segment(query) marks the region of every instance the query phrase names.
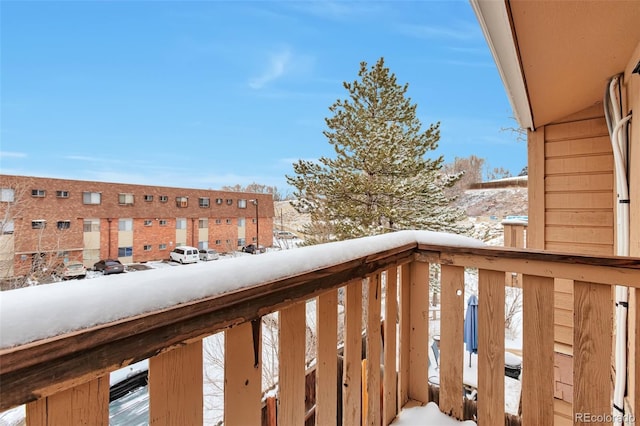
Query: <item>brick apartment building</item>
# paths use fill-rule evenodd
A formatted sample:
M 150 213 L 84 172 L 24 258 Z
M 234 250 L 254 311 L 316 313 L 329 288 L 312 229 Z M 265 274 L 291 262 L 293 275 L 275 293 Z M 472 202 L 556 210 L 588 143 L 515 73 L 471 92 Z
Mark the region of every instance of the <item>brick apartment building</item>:
M 89 268 L 100 259 L 117 258 L 123 263 L 168 259 L 170 251 L 181 245 L 215 249 L 220 252 L 231 252 L 255 241 L 258 228 L 260 245 L 270 246 L 272 240 L 274 208 L 272 195 L 249 193 L 71 180 L 22 176 L 0 175 L 0 278 L 27 274 L 40 265 L 79 260 Z

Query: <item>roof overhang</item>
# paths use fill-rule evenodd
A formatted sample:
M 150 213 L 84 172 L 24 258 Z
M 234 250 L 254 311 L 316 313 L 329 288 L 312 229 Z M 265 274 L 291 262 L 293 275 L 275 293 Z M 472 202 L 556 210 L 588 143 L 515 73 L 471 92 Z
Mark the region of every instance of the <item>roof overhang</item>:
M 473 9 L 476 15 L 495 61 L 502 80 L 516 120 L 524 128 L 533 128 L 533 122 L 526 88 L 521 67 L 516 43 L 513 36 L 510 17 L 504 2 L 500 1 L 492 1 L 470 0 Z
M 567 1 L 485 0 L 470 0 L 495 60 L 516 117 L 522 127 L 532 129 L 558 120 L 588 108 L 601 101 L 608 81 L 611 77 L 624 71 L 640 41 L 640 2 L 620 0 Z

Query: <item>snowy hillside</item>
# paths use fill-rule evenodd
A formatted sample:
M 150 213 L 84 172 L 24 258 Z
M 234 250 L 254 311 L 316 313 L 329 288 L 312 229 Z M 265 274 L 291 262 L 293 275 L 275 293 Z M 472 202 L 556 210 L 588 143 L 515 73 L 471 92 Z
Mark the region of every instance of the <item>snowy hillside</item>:
M 502 237 L 503 231 L 501 221 L 509 216 L 526 216 L 528 208 L 528 197 L 526 188 L 518 187 L 511 187 L 507 188 L 481 189 L 467 189 L 454 204 L 463 209 L 467 216 L 466 223 L 473 224 L 473 232 L 472 236 L 486 242 L 491 245 L 503 245 Z M 289 201 L 275 202 L 275 209 L 274 228 L 293 232 L 299 234 L 303 225 L 309 222 L 309 216 L 305 214 L 300 214 L 290 205 Z

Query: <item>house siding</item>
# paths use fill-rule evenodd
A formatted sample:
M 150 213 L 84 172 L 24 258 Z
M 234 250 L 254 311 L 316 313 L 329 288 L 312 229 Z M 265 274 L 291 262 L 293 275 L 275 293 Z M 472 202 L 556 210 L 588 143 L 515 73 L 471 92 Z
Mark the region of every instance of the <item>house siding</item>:
M 539 128 L 529 134 L 529 182 L 530 204 L 528 234 L 528 246 L 532 248 L 597 256 L 613 255 L 615 241 L 613 156 L 602 104 L 598 104 L 564 119 Z M 554 337 L 556 350 L 555 365 L 555 414 L 556 424 L 572 424 L 571 409 L 573 386 L 572 346 L 573 342 L 573 281 L 556 278 L 554 288 L 555 292 L 554 309 Z
M 624 77 L 624 84 L 627 102 L 626 114 L 635 111 L 634 117 L 631 122 L 629 128 L 630 141 L 629 164 L 632 165 L 629 169 L 630 199 L 630 256 L 640 257 L 640 166 L 640 111 L 640 75 L 631 73 L 640 60 L 640 43 L 638 43 L 626 67 Z M 628 385 L 627 383 L 629 411 L 637 416 L 640 409 L 640 368 L 638 368 L 638 355 L 640 351 L 640 315 L 638 311 L 638 304 L 640 300 L 640 290 L 631 290 L 629 302 L 628 341 Z

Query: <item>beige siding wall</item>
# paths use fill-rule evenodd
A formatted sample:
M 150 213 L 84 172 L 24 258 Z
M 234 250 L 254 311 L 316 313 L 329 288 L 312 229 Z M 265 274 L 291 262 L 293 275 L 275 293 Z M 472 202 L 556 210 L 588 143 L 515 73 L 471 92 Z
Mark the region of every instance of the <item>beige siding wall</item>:
M 640 116 L 640 75 L 631 73 L 640 58 L 640 42 L 626 67 L 624 78 L 627 102 L 626 113 L 636 111 L 630 125 L 630 158 L 629 162 L 631 166 L 629 171 L 630 193 L 630 256 L 640 257 L 640 166 Z M 638 417 L 640 410 L 640 369 L 638 365 L 638 353 L 640 353 L 640 315 L 637 305 L 640 301 L 640 290 L 631 290 L 630 299 L 628 338 L 629 336 L 628 349 L 629 382 L 627 386 L 631 411 Z
M 592 255 L 612 255 L 614 251 L 615 236 L 614 225 L 614 189 L 613 156 L 602 104 L 598 104 L 557 122 L 545 126 L 529 134 L 529 211 L 528 246 L 532 248 Z M 555 283 L 554 318 L 554 336 L 556 344 L 555 405 L 556 424 L 571 424 L 572 366 L 571 359 L 573 336 L 573 281 L 557 279 Z

